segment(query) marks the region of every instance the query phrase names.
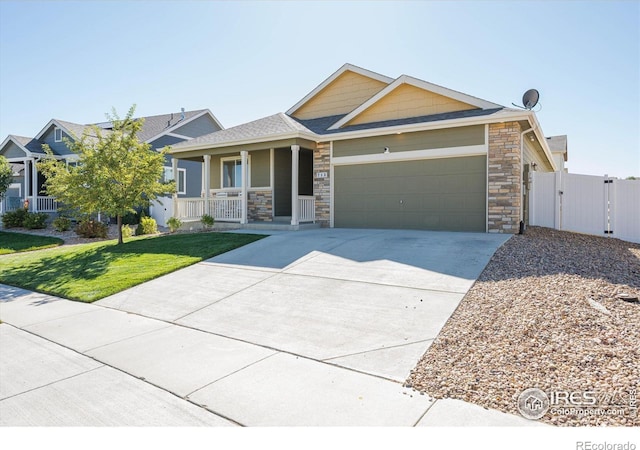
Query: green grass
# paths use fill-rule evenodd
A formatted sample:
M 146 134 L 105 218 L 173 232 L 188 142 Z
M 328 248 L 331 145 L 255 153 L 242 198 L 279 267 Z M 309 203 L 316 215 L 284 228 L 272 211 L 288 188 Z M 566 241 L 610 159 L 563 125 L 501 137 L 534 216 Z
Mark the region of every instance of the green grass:
M 248 244 L 264 237 L 259 235 L 223 233 L 195 233 L 135 238 L 118 246 L 115 241 L 105 241 L 74 246 L 68 246 L 36 252 L 2 256 L 0 260 L 0 283 L 6 284 L 70 299 L 91 302 L 214 256 Z
M 37 250 L 59 246 L 63 244 L 63 240 L 55 237 L 40 236 L 22 233 L 6 232 L 0 231 L 0 255 Z

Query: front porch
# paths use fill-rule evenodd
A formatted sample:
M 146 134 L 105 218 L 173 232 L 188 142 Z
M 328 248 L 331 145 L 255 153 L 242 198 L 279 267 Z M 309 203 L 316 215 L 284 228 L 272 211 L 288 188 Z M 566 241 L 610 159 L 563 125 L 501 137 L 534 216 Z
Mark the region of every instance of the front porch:
M 173 196 L 173 216 L 181 220 L 186 228 L 197 226 L 204 214 L 214 217 L 217 229 L 296 229 L 320 226 L 316 221 L 316 199 L 314 195 L 314 149 L 308 144 L 304 147 L 298 144 L 268 148 L 261 146 L 249 150 L 239 149 L 209 149 L 197 156 L 173 154 L 173 163 L 175 167 L 180 158 L 203 162 L 202 197 L 180 198 Z
M 26 207 L 31 212 L 38 212 L 53 213 L 57 212 L 58 206 L 58 202 L 54 197 L 43 195 L 44 191 L 44 176 L 38 171 L 37 164 L 39 159 L 33 157 L 29 158 L 6 158 L 13 169 L 14 181 L 9 187 L 4 197 L 0 202 L 0 214 Z

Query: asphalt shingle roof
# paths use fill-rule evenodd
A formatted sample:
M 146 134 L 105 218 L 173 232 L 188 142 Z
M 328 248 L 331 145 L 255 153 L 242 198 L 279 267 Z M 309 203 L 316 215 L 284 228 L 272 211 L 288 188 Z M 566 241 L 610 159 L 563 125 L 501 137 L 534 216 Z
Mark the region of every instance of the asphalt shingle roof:
M 23 147 L 27 148 L 30 152 L 44 155 L 45 153 L 40 142 L 32 138 L 28 137 L 14 135 L 10 135 L 14 140 L 20 143 Z
M 138 135 L 139 140 L 143 142 L 158 135 L 182 121 L 181 116 L 181 112 L 173 113 L 144 117 L 144 124 Z M 206 110 L 195 110 L 193 111 L 185 111 L 185 116 L 184 121 L 188 120 Z
M 493 115 L 507 108 L 496 108 L 494 109 L 477 109 L 455 112 L 446 113 L 399 119 L 389 120 L 343 127 L 335 130 L 328 130 L 328 128 L 342 118 L 345 115 L 339 115 L 307 120 L 294 119 L 317 134 L 324 135 L 342 133 L 352 131 L 367 129 L 372 129 L 402 125 L 433 122 L 438 121 L 464 118 L 486 116 Z
M 309 129 L 299 122 L 283 113 L 278 113 L 267 117 L 198 137 L 191 140 L 173 145 L 173 149 L 188 146 L 192 146 L 204 144 L 209 144 L 213 145 L 246 140 L 257 138 L 267 138 L 289 133 L 300 132 L 312 133 Z

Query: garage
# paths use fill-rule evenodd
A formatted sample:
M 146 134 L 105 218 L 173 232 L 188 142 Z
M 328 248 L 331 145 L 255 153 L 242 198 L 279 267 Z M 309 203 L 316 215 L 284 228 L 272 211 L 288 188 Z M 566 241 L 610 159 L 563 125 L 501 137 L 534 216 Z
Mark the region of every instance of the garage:
M 361 164 L 335 165 L 334 170 L 334 227 L 349 228 L 416 229 L 458 231 L 486 231 L 486 155 L 461 157 Z

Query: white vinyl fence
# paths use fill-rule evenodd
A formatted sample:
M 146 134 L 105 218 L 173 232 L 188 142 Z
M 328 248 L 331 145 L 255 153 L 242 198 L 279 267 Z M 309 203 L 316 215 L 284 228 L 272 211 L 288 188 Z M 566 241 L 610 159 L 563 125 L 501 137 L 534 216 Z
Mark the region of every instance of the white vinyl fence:
M 529 224 L 601 236 L 609 236 L 633 242 L 640 242 L 640 180 L 623 180 L 607 177 L 573 174 L 558 172 L 552 173 L 532 172 L 529 196 Z

